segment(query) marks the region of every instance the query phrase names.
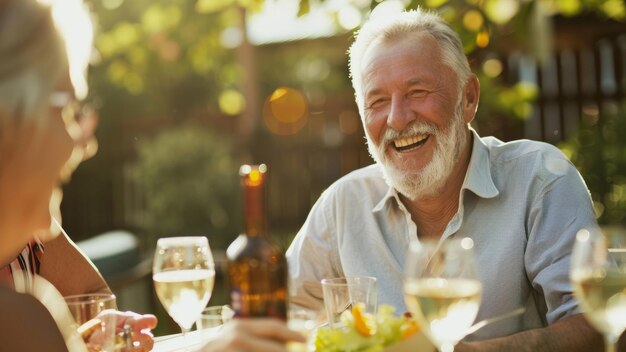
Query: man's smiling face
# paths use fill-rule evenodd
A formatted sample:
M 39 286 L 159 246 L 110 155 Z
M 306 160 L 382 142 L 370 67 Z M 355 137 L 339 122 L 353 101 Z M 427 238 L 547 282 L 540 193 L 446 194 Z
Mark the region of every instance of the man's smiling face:
M 460 153 L 465 148 L 467 127 L 463 117 L 462 101 L 457 86 L 457 74 L 443 62 L 440 48 L 434 38 L 425 34 L 420 36 L 394 40 L 390 42 L 376 42 L 365 52 L 361 66 L 364 102 L 363 111 L 364 126 L 370 152 L 376 161 L 382 165 L 387 182 L 409 198 L 414 199 L 437 192 L 449 176 Z

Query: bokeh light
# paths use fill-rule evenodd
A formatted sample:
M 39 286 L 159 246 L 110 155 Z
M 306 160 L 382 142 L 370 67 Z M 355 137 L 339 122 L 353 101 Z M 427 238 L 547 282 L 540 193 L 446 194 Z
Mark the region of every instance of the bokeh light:
M 232 26 L 227 28 L 221 33 L 220 38 L 220 42 L 223 47 L 231 49 L 238 47 L 242 43 L 243 39 L 243 34 L 240 28 Z
M 598 122 L 599 118 L 599 108 L 597 104 L 593 103 L 588 103 L 584 105 L 583 105 L 582 109 L 583 115 L 583 120 L 589 125 L 594 125 Z
M 435 8 L 440 6 L 446 3 L 449 0 L 426 0 L 425 2 L 428 7 L 435 7 Z
M 167 40 L 158 47 L 158 51 L 161 57 L 164 61 L 168 61 L 172 62 L 178 60 L 180 53 L 180 46 L 175 41 Z
M 112 81 L 117 83 L 121 83 L 129 70 L 127 63 L 121 60 L 114 60 L 109 66 L 107 70 L 107 75 Z
M 554 5 L 565 15 L 573 15 L 577 13 L 581 10 L 581 5 L 580 0 L 562 0 L 560 1 L 555 3 Z
M 395 0 L 389 0 L 381 3 L 374 8 L 371 13 L 369 18 L 383 18 L 402 11 L 404 10 L 404 5 L 401 1 Z
M 280 121 L 286 123 L 292 123 L 300 119 L 306 113 L 306 99 L 302 93 L 295 89 L 282 87 L 275 90 L 270 97 L 269 101 L 273 115 Z
M 126 22 L 121 22 L 116 25 L 112 33 L 118 49 L 129 48 L 133 46 L 138 42 L 140 37 L 140 33 L 139 29 L 136 25 Z
M 494 78 L 498 76 L 502 73 L 503 68 L 502 63 L 501 61 L 495 58 L 492 58 L 487 60 L 483 63 L 482 68 L 485 74 L 489 77 Z
M 142 93 L 144 89 L 144 80 L 143 76 L 136 72 L 131 72 L 127 73 L 124 77 L 123 84 L 126 89 L 132 94 L 136 95 Z
M 626 18 L 626 5 L 623 0 L 607 0 L 602 4 L 602 8 L 605 14 L 612 18 L 618 19 L 622 19 Z
M 337 18 L 339 25 L 343 28 L 347 30 L 352 30 L 361 24 L 362 18 L 360 11 L 356 8 L 352 6 L 348 5 L 343 7 L 342 7 L 338 13 Z
M 499 24 L 503 24 L 511 20 L 517 13 L 519 9 L 519 0 L 487 0 L 485 11 L 488 17 L 495 23 Z
M 297 64 L 295 70 L 296 75 L 300 80 L 305 81 L 323 81 L 329 76 L 331 71 L 330 66 L 326 59 L 317 57 L 302 58 Z
M 483 25 L 484 21 L 482 14 L 476 10 L 470 10 L 464 15 L 462 20 L 464 27 L 471 31 L 476 32 L 480 30 Z
M 476 44 L 477 46 L 482 48 L 487 47 L 490 41 L 490 37 L 488 32 L 485 30 L 484 30 L 476 34 Z
M 288 87 L 278 87 L 267 99 L 263 108 L 263 119 L 268 130 L 273 133 L 283 135 L 287 135 L 294 134 L 301 130 L 306 124 L 308 117 L 308 103 L 306 98 L 302 92 L 297 89 Z
M 244 97 L 239 91 L 232 89 L 227 89 L 220 94 L 218 100 L 219 110 L 228 115 L 237 115 L 243 112 L 246 106 L 246 102 Z
M 150 33 L 164 32 L 179 25 L 183 16 L 181 8 L 173 4 L 166 6 L 156 3 L 150 5 L 143 14 L 141 19 L 141 23 L 144 30 Z
M 308 102 L 311 109 L 319 108 L 323 108 L 326 103 L 327 99 L 327 94 L 325 90 L 321 87 L 317 86 L 309 86 L 305 88 L 305 94 L 308 99 Z
M 330 147 L 336 147 L 340 146 L 343 141 L 343 136 L 336 121 L 330 121 L 325 124 L 321 137 L 323 142 L 325 146 Z
M 123 1 L 124 0 L 103 0 L 102 3 L 103 7 L 107 9 L 108 10 L 113 10 L 117 8 L 122 5 Z

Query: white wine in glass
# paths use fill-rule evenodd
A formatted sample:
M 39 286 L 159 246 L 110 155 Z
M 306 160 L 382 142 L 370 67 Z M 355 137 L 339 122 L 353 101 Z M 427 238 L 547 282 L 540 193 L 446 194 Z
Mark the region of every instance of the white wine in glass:
M 613 352 L 617 350 L 616 344 L 620 336 L 626 329 L 626 233 L 617 229 L 606 228 L 604 231 L 584 229 L 578 232 L 572 255 L 572 261 L 570 277 L 574 288 L 574 292 L 587 319 L 596 329 L 604 335 L 606 352 Z
M 481 300 L 482 286 L 476 275 L 473 251 L 473 242 L 470 238 L 447 240 L 440 245 L 436 242 L 426 241 L 414 242 L 410 247 L 405 268 L 404 296 L 407 307 L 423 328 L 425 333 L 441 352 L 452 352 L 455 346 L 466 334 L 476 317 Z
M 215 274 L 214 263 L 207 238 L 199 236 L 197 237 L 178 237 L 162 238 L 158 240 L 153 263 L 153 279 L 157 296 L 170 316 L 180 327 L 185 338 L 194 323 L 199 317 L 209 301 L 214 286 Z

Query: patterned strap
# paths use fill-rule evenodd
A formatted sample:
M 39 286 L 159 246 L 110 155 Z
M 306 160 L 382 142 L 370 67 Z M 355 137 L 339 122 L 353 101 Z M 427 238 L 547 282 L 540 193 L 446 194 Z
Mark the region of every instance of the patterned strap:
M 15 288 L 15 275 L 21 275 L 23 280 L 29 285 L 32 284 L 34 274 L 39 274 L 41 266 L 41 260 L 44 247 L 42 243 L 38 241 L 32 241 L 19 253 L 14 261 L 0 269 L 0 284 L 9 285 L 7 286 Z

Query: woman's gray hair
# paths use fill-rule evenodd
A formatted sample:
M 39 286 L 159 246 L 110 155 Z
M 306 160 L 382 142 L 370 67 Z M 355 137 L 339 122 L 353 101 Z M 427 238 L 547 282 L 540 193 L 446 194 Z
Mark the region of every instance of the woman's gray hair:
M 71 52 L 73 50 L 84 50 L 92 45 L 92 28 L 88 13 L 81 0 L 59 0 L 46 2 L 34 0 L 9 0 L 0 5 L 0 138 L 5 137 L 7 123 L 25 124 L 31 122 L 38 124 L 44 123 L 48 110 L 50 96 L 59 83 L 61 78 L 69 72 L 77 97 L 84 98 L 87 91 L 85 74 L 88 63 L 88 55 L 82 54 L 82 58 Z M 70 26 L 75 26 L 71 30 L 82 35 L 73 37 L 69 31 Z M 84 29 L 85 24 L 90 27 Z
M 416 37 L 423 34 L 429 34 L 439 43 L 444 63 L 457 73 L 457 87 L 463 87 L 471 73 L 469 63 L 465 55 L 462 43 L 457 33 L 440 17 L 435 14 L 418 9 L 409 11 L 397 13 L 390 16 L 383 16 L 371 19 L 365 23 L 357 33 L 356 38 L 349 50 L 349 66 L 352 83 L 355 93 L 356 102 L 361 116 L 363 116 L 364 108 L 364 99 L 362 89 L 361 61 L 363 56 L 372 44 L 379 41 L 388 42 L 412 36 Z

